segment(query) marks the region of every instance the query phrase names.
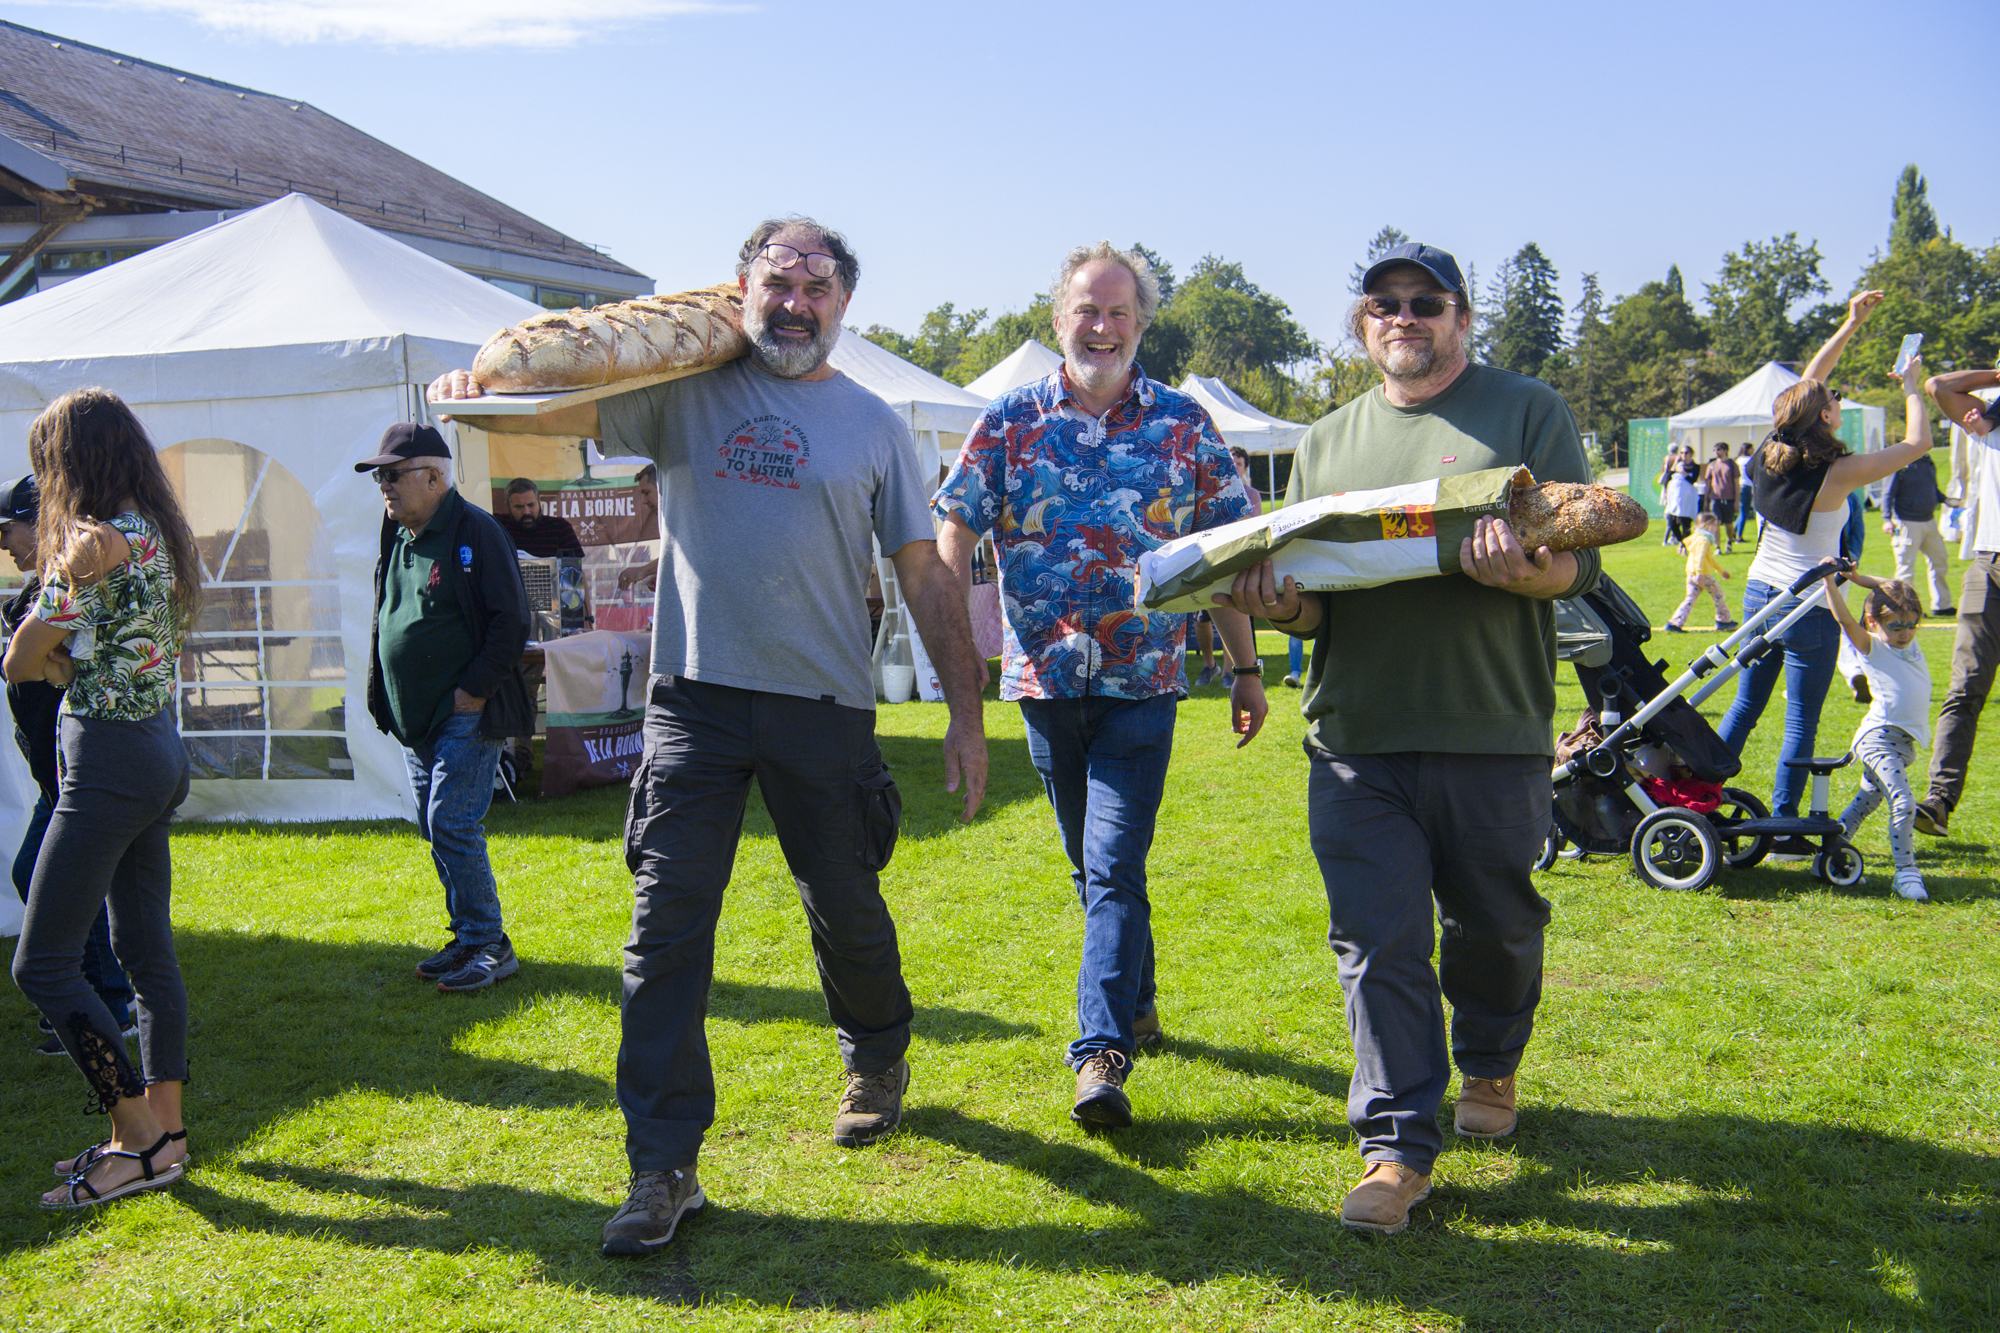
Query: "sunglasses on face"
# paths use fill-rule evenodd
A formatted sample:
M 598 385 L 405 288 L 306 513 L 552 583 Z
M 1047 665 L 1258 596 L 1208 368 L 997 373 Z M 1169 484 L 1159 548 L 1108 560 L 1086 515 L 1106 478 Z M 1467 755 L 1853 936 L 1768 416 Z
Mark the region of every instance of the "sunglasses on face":
M 803 261 L 809 275 L 815 278 L 825 279 L 834 277 L 838 270 L 838 261 L 832 256 L 821 252 L 805 253 L 787 244 L 773 242 L 765 245 L 759 253 L 775 270 L 788 270 Z
M 1827 391 L 1832 401 L 1838 403 L 1842 401 L 1843 397 L 1842 392 L 1837 388 L 1828 385 Z
M 397 468 L 383 467 L 375 469 L 371 475 L 374 481 L 379 485 L 391 485 L 410 473 L 430 470 L 427 464 Z
M 1453 298 L 1434 295 L 1419 295 L 1406 299 L 1377 296 L 1368 296 L 1365 300 L 1365 308 L 1370 315 L 1378 319 L 1390 319 L 1396 317 L 1407 304 L 1413 316 L 1424 319 L 1436 318 L 1444 313 L 1446 309 L 1458 304 Z

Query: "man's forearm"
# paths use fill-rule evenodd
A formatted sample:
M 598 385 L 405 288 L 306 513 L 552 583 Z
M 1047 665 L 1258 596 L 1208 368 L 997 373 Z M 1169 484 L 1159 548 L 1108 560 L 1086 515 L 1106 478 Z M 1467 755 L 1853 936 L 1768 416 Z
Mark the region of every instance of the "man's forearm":
M 1211 608 L 1210 615 L 1228 651 L 1231 660 L 1237 667 L 1248 667 L 1258 662 L 1253 622 L 1236 609 L 1217 605 Z

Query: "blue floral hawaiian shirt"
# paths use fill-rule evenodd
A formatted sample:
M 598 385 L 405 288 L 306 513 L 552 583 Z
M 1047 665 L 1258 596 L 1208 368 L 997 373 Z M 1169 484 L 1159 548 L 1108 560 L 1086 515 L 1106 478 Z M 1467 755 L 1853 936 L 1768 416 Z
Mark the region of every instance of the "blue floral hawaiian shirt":
M 1207 414 L 1193 398 L 1148 378 L 1135 365 L 1130 393 L 1101 419 L 1090 416 L 1069 396 L 1064 370 L 1010 392 L 989 405 L 931 504 L 939 518 L 961 517 L 976 534 L 993 530 L 1000 567 L 1005 625 L 1001 695 L 1004 700 L 1104 696 L 1135 699 L 1188 692 L 1182 663 L 1188 615 L 1140 611 L 1135 598 L 1138 556 L 1177 537 L 1247 517 L 1252 513 L 1241 476 Z

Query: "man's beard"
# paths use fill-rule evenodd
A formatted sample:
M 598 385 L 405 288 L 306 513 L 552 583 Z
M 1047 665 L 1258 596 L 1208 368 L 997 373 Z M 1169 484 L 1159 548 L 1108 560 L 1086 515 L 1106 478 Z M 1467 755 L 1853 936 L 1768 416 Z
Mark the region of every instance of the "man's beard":
M 838 323 L 822 328 L 814 320 L 797 317 L 783 311 L 775 312 L 768 321 L 746 305 L 744 316 L 745 332 L 760 363 L 774 374 L 784 378 L 801 378 L 819 369 L 830 355 L 841 331 Z M 779 339 L 772 330 L 778 328 L 802 330 L 814 335 L 804 343 Z
M 1401 342 L 1383 355 L 1375 358 L 1378 367 L 1386 377 L 1402 381 L 1415 381 L 1424 379 L 1429 375 L 1439 360 L 1435 340 L 1417 345 Z
M 1084 339 L 1080 336 L 1075 339 L 1073 348 L 1067 340 L 1064 344 L 1066 370 L 1075 386 L 1091 393 L 1106 393 L 1121 388 L 1136 358 L 1136 348 L 1126 347 L 1113 370 L 1094 362 L 1085 362 L 1082 355 Z

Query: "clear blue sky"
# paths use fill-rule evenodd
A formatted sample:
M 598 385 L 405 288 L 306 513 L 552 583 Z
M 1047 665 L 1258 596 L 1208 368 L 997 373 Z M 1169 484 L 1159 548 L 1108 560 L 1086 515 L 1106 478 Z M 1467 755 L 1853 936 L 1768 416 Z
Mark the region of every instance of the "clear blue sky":
M 1679 263 L 1695 296 L 1729 248 L 1790 230 L 1819 241 L 1829 279 L 1843 292 L 1887 231 L 1890 190 L 1904 163 L 1920 164 L 1940 218 L 1969 244 L 2000 241 L 2000 146 L 1992 97 L 1995 14 L 1989 0 L 1918 6 L 1687 1 L 1671 5 L 1300 3 L 808 3 L 784 0 L 702 8 L 651 0 L 343 0 L 353 29 L 295 41 L 328 7 L 295 0 L 75 0 L 45 4 L 0 2 L 0 17 L 266 91 L 302 98 L 653 276 L 666 291 L 724 278 L 741 237 L 768 212 L 806 211 L 847 232 L 864 264 L 849 322 L 912 329 L 931 306 L 1021 308 L 1072 244 L 1101 237 L 1150 245 L 1183 272 L 1205 251 L 1237 260 L 1324 341 L 1337 338 L 1350 265 L 1384 222 L 1449 249 L 1484 274 L 1529 239 L 1549 254 L 1572 301 L 1584 270 L 1621 295 Z

